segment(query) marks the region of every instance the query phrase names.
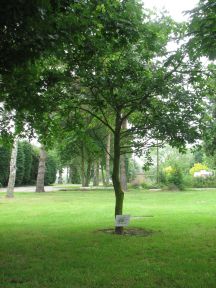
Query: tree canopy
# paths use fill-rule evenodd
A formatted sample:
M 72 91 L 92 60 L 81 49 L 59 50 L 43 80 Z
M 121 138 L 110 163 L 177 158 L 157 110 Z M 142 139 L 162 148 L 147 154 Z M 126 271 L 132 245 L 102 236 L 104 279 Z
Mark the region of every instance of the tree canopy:
M 190 11 L 191 16 L 191 20 L 189 28 L 189 35 L 192 36 L 190 43 L 190 48 L 194 56 L 206 56 L 212 60 L 216 59 L 216 2 L 213 0 L 200 0 L 198 5 L 194 9 Z

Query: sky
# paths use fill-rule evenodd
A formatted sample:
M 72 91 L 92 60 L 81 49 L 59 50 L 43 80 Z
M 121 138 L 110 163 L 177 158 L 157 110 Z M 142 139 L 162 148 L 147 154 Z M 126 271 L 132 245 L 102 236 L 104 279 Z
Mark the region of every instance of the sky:
M 151 9 L 155 7 L 156 7 L 157 10 L 161 10 L 164 8 L 167 10 L 174 20 L 179 21 L 186 21 L 188 18 L 188 16 L 184 15 L 183 14 L 184 11 L 190 10 L 194 8 L 198 3 L 200 1 L 196 0 L 142 0 L 143 4 L 144 2 L 144 7 Z

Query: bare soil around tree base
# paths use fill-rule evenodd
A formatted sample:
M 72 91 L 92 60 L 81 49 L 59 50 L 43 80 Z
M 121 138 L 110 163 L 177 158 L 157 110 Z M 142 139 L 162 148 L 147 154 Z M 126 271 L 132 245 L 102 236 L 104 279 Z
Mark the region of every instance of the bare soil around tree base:
M 107 229 L 102 229 L 95 231 L 98 232 L 109 234 L 124 236 L 135 236 L 146 237 L 150 236 L 156 232 L 152 230 L 149 230 L 141 228 L 124 228 L 123 234 L 116 234 L 114 228 L 105 228 Z

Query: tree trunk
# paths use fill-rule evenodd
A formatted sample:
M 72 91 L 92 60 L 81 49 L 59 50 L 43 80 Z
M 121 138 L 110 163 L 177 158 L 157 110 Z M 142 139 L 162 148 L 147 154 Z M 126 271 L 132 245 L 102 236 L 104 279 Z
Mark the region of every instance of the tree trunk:
M 109 133 L 107 138 L 106 153 L 106 185 L 109 185 L 110 177 L 110 148 L 111 138 L 111 134 Z
M 112 179 L 115 192 L 116 203 L 115 204 L 115 217 L 118 215 L 122 215 L 123 209 L 124 192 L 123 191 L 121 187 L 120 178 L 119 173 L 120 175 L 120 135 L 121 127 L 120 122 L 120 118 L 117 114 L 116 119 L 115 129 L 114 136 L 114 151 L 113 168 Z M 123 227 L 115 227 L 115 233 L 118 234 L 122 234 L 123 232 Z
M 58 184 L 63 184 L 63 174 L 62 176 L 63 172 L 63 169 L 61 168 L 60 167 L 59 171 Z
M 94 162 L 94 173 L 93 182 L 93 186 L 99 186 L 99 162 L 100 161 L 96 160 Z
M 127 183 L 126 166 L 126 156 L 124 153 L 122 156 L 121 154 L 120 161 L 120 176 L 122 189 L 125 191 L 127 191 Z M 127 120 L 125 119 L 122 124 L 122 129 L 127 129 Z
M 127 191 L 127 182 L 126 167 L 126 157 L 125 155 L 121 155 L 120 160 L 121 165 L 120 166 L 120 176 L 122 189 L 125 191 Z
M 43 146 L 41 146 L 40 151 L 39 163 L 38 170 L 36 186 L 36 192 L 45 192 L 44 187 L 45 167 L 46 169 L 45 165 L 46 161 L 46 154 L 45 150 Z
M 84 149 L 82 145 L 81 150 L 81 177 L 82 187 L 85 187 L 85 181 L 86 183 L 85 178 L 85 164 L 84 153 Z
M 13 198 L 14 196 L 14 189 L 16 177 L 16 166 L 17 158 L 18 144 L 18 140 L 17 136 L 14 140 L 13 147 L 11 153 L 10 168 L 10 172 L 8 184 L 7 189 L 6 197 L 9 198 Z
M 91 171 L 92 165 L 91 161 L 88 161 L 87 165 L 87 169 L 85 179 L 85 187 L 89 187 L 89 185 L 91 178 Z
M 100 165 L 101 167 L 101 173 L 103 186 L 106 186 L 106 181 L 104 175 L 104 171 L 102 161 Z
M 71 164 L 69 167 L 69 176 L 68 183 L 72 183 L 73 167 Z
M 68 185 L 69 181 L 69 167 L 67 166 L 66 170 L 66 174 L 67 176 L 66 177 L 66 181 Z
M 99 173 L 100 175 L 99 170 L 100 170 L 99 159 L 97 162 L 96 179 L 97 177 L 97 186 L 99 186 L 100 182 L 100 177 Z
M 159 153 L 158 140 L 157 143 L 157 169 L 156 182 L 158 185 L 159 181 Z
M 94 161 L 94 173 L 93 182 L 93 186 L 97 186 L 97 161 Z

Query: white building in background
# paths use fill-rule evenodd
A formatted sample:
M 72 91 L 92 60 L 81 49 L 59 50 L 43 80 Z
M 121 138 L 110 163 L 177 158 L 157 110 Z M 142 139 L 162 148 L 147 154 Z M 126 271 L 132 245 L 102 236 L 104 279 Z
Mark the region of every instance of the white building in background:
M 214 172 L 212 171 L 201 170 L 197 172 L 196 173 L 195 171 L 193 176 L 195 177 L 199 177 L 206 178 L 214 175 Z

